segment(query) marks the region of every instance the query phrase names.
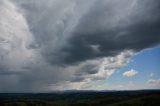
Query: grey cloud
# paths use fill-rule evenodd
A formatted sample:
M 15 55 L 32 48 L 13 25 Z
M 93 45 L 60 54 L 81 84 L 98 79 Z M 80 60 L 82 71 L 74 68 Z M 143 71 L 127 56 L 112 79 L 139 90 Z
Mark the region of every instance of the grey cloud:
M 56 64 L 63 65 L 75 64 L 81 62 L 91 59 L 100 58 L 108 56 L 114 56 L 125 50 L 133 50 L 137 52 L 146 48 L 154 46 L 160 43 L 160 30 L 159 32 L 160 24 L 160 15 L 158 11 L 160 9 L 160 5 L 159 1 L 155 0 L 140 0 L 142 1 L 134 0 L 125 0 L 121 1 L 117 0 L 103 0 L 99 1 L 97 0 L 77 1 L 69 0 L 63 1 L 61 0 L 57 1 L 55 0 L 46 2 L 42 1 L 35 1 L 31 0 L 30 2 L 26 1 L 21 1 L 17 0 L 17 4 L 22 8 L 26 17 L 30 29 L 33 34 L 35 41 L 38 46 L 33 47 L 39 47 L 42 55 L 46 61 L 54 65 Z M 93 48 L 96 44 L 99 48 Z
M 42 0 L 38 1 L 32 0 L 28 2 L 29 1 L 23 1 L 17 0 L 16 4 L 20 7 L 22 12 L 26 18 L 27 21 L 31 32 L 32 32 L 35 39 L 35 41 L 31 46 L 32 48 L 36 47 L 40 48 L 41 53 L 47 61 L 51 62 L 53 66 L 53 64 L 62 64 L 66 55 L 69 55 L 65 52 L 61 52 L 61 48 L 65 45 L 68 38 L 68 37 L 78 22 L 79 18 L 86 12 L 94 0 L 90 0 L 86 2 L 85 0 L 80 1 L 74 0 L 76 1 L 70 0 L 50 0 L 46 2 Z
M 88 64 L 86 65 L 81 68 L 80 69 L 79 71 L 74 74 L 78 76 L 84 75 L 93 74 L 97 73 L 98 69 L 96 66 L 97 65 L 90 64 Z
M 117 69 L 128 63 L 130 57 L 132 57 L 134 52 L 137 52 L 150 47 L 158 45 L 160 41 L 160 12 L 159 14 L 160 5 L 159 1 L 155 0 L 81 0 L 46 0 L 48 1 L 40 0 L 2 0 L 0 4 L 1 11 L 0 12 L 3 17 L 0 17 L 0 85 L 0 91 L 5 92 L 42 92 L 48 89 L 48 85 L 57 85 L 55 86 L 50 86 L 52 91 L 53 90 L 59 89 L 59 85 L 64 89 L 67 87 L 71 89 L 76 86 L 79 88 L 85 88 L 86 84 L 90 85 L 89 83 L 96 80 L 101 80 L 112 75 L 115 71 Z M 130 50 L 133 52 L 128 52 L 125 50 Z
M 124 50 L 130 49 L 135 51 L 139 51 L 149 47 L 155 46 L 155 45 L 159 44 L 160 40 L 160 30 L 159 32 L 160 24 L 160 15 L 158 11 L 160 9 L 160 5 L 159 1 L 153 0 L 154 1 L 149 0 L 135 1 L 129 0 L 117 1 L 119 0 L 109 1 L 105 1 L 101 0 L 103 1 L 98 1 L 95 5 L 91 7 L 90 11 L 86 14 L 79 20 L 79 24 L 77 25 L 75 29 L 72 33 L 72 37 L 70 38 L 68 42 L 70 46 L 68 47 L 63 47 L 64 51 L 62 52 L 66 52 L 69 54 L 65 57 L 64 62 L 68 63 L 72 63 L 82 61 L 89 59 L 92 59 L 98 57 L 113 56 Z M 91 47 L 93 45 L 99 45 L 99 51 L 96 55 Z
M 19 72 L 9 71 L 5 72 L 7 71 L 2 71 L 1 70 L 0 75 L 12 75 L 17 74 L 15 75 L 20 74 L 23 72 Z

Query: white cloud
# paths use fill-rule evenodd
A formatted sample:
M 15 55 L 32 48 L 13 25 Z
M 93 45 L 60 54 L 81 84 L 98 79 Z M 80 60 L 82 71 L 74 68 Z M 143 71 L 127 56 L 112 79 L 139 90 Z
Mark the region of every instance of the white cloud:
M 25 66 L 25 64 L 28 64 L 28 62 L 33 59 L 33 52 L 31 49 L 27 49 L 27 47 L 31 41 L 32 39 L 32 35 L 29 30 L 27 22 L 24 17 L 20 12 L 18 12 L 16 7 L 13 3 L 8 0 L 2 0 L 0 6 L 0 15 L 1 13 L 0 22 L 0 61 L 1 59 L 0 64 L 1 71 L 4 71 L 1 69 L 8 70 L 21 70 L 22 72 L 22 69 L 19 69 Z M 32 56 L 32 59 L 31 58 Z
M 131 56 L 133 56 L 134 53 L 131 51 L 125 51 L 121 53 L 114 57 L 108 57 L 100 59 L 93 60 L 89 60 L 87 61 L 74 66 L 65 67 L 64 72 L 68 72 L 64 75 L 67 76 L 68 76 L 69 80 L 67 81 L 63 81 L 56 84 L 51 84 L 45 89 L 55 90 L 60 89 L 58 90 L 73 89 L 92 89 L 95 84 L 95 82 L 102 80 L 104 80 L 112 75 L 115 71 L 121 67 L 125 66 L 129 61 Z M 88 66 L 92 66 L 92 68 L 88 68 Z M 90 72 L 95 72 L 92 74 L 90 74 Z M 67 75 L 69 74 L 70 76 Z M 72 81 L 69 81 L 70 80 Z M 103 85 L 102 86 L 103 88 Z
M 102 78 L 106 78 L 106 76 L 108 77 L 112 75 L 115 71 L 115 70 L 120 68 L 124 66 L 129 62 L 130 58 L 131 57 L 132 57 L 134 53 L 131 51 L 126 51 L 122 52 L 116 56 L 115 57 L 111 57 L 105 58 L 104 59 L 102 63 L 100 63 L 100 67 L 98 73 L 97 72 L 96 76 Z
M 157 79 L 151 79 L 149 80 L 148 80 L 147 84 L 148 82 L 149 86 L 154 87 L 160 87 L 160 79 L 155 80 Z
M 154 75 L 154 73 L 150 73 L 149 77 L 153 77 Z
M 137 73 L 138 75 L 138 71 L 137 71 L 133 69 L 130 70 L 123 73 L 123 76 L 130 77 L 132 77 L 136 75 Z

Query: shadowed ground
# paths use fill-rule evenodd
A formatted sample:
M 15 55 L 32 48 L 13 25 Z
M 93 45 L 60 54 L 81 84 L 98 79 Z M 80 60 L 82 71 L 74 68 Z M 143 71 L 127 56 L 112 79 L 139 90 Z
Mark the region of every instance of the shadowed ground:
M 1 93 L 0 96 L 0 106 L 159 106 L 160 102 L 160 90 L 140 90 L 138 91 L 68 91 L 52 93 Z

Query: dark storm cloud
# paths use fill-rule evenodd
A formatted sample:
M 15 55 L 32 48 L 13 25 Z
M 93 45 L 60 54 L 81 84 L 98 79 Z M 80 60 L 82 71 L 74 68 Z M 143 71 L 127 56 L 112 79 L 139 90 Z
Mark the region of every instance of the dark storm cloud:
M 64 65 L 66 64 L 65 60 L 68 53 L 64 51 L 63 50 L 63 46 L 68 44 L 68 36 L 70 36 L 75 27 L 79 21 L 80 17 L 82 17 L 84 13 L 86 13 L 95 0 L 89 0 L 87 1 L 83 0 L 79 1 L 75 0 L 76 1 L 68 0 L 65 1 L 61 0 L 49 0 L 46 2 L 42 1 L 44 0 L 37 1 L 31 0 L 30 2 L 26 1 L 23 1 L 17 0 L 16 4 L 21 7 L 21 10 L 25 13 L 23 13 L 28 23 L 30 30 L 33 34 L 35 42 L 30 45 L 31 48 L 39 48 L 44 58 L 53 65 L 55 64 Z
M 127 64 L 129 59 L 134 53 L 150 47 L 158 45 L 160 42 L 160 2 L 157 0 L 46 0 L 1 0 L 0 7 L 0 61 L 0 86 L 0 92 L 41 92 L 48 90 L 48 85 L 62 85 L 63 89 L 67 87 L 71 88 L 71 89 L 78 86 L 83 88 L 91 81 L 95 79 L 101 80 L 113 74 L 115 70 Z M 60 88 L 54 86 L 50 89 L 55 90 Z M 107 58 L 103 62 L 103 57 Z M 128 50 L 134 50 L 132 51 L 126 51 Z
M 0 76 L 3 75 L 13 75 L 22 74 L 24 72 L 20 72 L 8 71 L 2 71 L 1 69 Z
M 69 64 L 73 64 L 85 61 L 85 60 L 98 58 L 110 56 L 114 56 L 125 50 L 130 50 L 139 51 L 144 49 L 150 47 L 157 45 L 160 41 L 160 12 L 159 14 L 160 6 L 160 2 L 156 0 L 140 0 L 142 1 L 134 0 L 125 0 L 121 1 L 115 0 L 104 0 L 92 2 L 88 0 L 86 5 L 86 1 L 80 1 L 77 8 L 76 0 L 71 2 L 70 0 L 61 2 L 63 1 L 54 2 L 49 0 L 50 4 L 43 2 L 38 4 L 36 1 L 28 2 L 24 2 L 20 3 L 25 12 L 26 17 L 30 27 L 30 29 L 34 35 L 36 43 L 34 47 L 39 47 L 44 58 L 44 59 L 53 65 L 56 64 L 64 65 Z M 66 3 L 68 4 L 66 7 Z M 43 9 L 39 8 L 43 7 Z M 84 7 L 84 9 L 80 8 Z
M 62 52 L 67 52 L 68 55 L 65 57 L 64 62 L 67 63 L 73 63 L 81 61 L 84 61 L 88 59 L 92 59 L 98 57 L 113 56 L 117 54 L 121 51 L 129 49 L 136 51 L 139 51 L 146 48 L 154 46 L 160 43 L 160 13 L 158 12 L 160 9 L 160 2 L 155 0 L 147 0 L 137 1 L 136 4 L 132 4 L 132 2 L 128 2 L 130 4 L 127 4 L 128 0 L 124 0 L 124 1 L 111 2 L 103 3 L 106 1 L 98 1 L 95 5 L 91 7 L 90 11 L 81 18 L 78 25 L 77 25 L 75 29 L 72 33 L 72 37 L 69 40 L 69 47 L 64 47 L 64 51 Z M 92 45 L 98 45 L 99 47 L 99 52 L 95 53 L 92 47 Z M 134 6 L 130 8 L 131 5 L 135 5 Z M 119 3 L 121 4 L 117 4 L 117 2 Z
M 81 76 L 91 74 L 96 74 L 98 70 L 98 69 L 95 65 L 91 64 L 87 64 L 84 66 L 74 74 L 77 76 Z

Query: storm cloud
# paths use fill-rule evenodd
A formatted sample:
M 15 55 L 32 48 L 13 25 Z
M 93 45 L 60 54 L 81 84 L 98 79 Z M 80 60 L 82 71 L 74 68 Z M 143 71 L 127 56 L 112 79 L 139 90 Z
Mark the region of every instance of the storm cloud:
M 14 0 L 2 0 L 0 3 L 0 57 L 0 85 L 0 92 L 42 92 L 59 89 L 63 90 L 68 89 L 85 89 L 92 86 L 91 81 L 102 80 L 110 76 L 118 69 L 126 65 L 134 54 L 148 48 L 157 46 L 160 42 L 160 2 L 156 0 L 85 0 Z

